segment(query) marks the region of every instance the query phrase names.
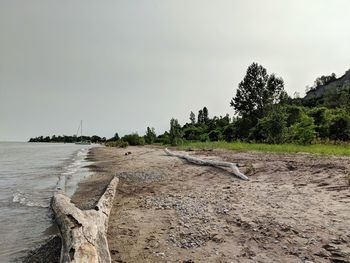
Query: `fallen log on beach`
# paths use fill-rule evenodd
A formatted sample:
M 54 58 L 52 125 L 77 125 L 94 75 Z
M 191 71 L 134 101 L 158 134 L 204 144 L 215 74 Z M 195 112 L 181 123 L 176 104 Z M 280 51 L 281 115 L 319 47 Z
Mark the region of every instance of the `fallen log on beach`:
M 184 159 L 188 161 L 189 162 L 194 163 L 199 165 L 203 165 L 221 167 L 227 167 L 231 168 L 233 174 L 243 180 L 248 180 L 250 179 L 238 170 L 237 164 L 229 162 L 212 160 L 208 160 L 202 159 L 188 155 L 176 153 L 169 151 L 166 147 L 164 151 L 168 154 L 168 155 Z
M 60 262 L 65 263 L 71 262 L 78 263 L 107 263 L 111 262 L 111 258 L 106 235 L 107 234 L 108 220 L 113 203 L 114 197 L 119 180 L 116 176 L 110 182 L 105 191 L 93 209 L 89 210 L 81 210 L 72 203 L 70 198 L 66 196 L 63 192 L 59 192 L 54 195 L 51 204 L 60 232 L 62 243 Z

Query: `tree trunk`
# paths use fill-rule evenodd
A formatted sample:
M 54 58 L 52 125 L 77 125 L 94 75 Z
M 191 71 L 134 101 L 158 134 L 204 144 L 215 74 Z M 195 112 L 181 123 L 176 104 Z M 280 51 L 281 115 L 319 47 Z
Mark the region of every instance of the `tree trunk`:
M 249 180 L 249 178 L 240 172 L 236 164 L 234 163 L 227 162 L 223 161 L 207 160 L 187 155 L 180 154 L 176 153 L 174 153 L 165 148 L 165 151 L 168 155 L 173 156 L 187 160 L 189 162 L 201 165 L 215 166 L 224 167 L 228 167 L 232 169 L 232 172 L 233 174 L 241 179 L 245 180 Z
M 109 215 L 112 207 L 116 189 L 119 179 L 115 176 L 111 181 L 106 190 L 99 200 L 94 209 L 88 210 L 81 210 L 74 205 L 68 197 L 61 192 L 56 193 L 52 200 L 51 206 L 54 212 L 56 221 L 60 230 L 62 244 L 60 262 L 63 263 L 71 262 L 80 263 L 107 263 L 111 262 L 111 258 L 106 235 Z

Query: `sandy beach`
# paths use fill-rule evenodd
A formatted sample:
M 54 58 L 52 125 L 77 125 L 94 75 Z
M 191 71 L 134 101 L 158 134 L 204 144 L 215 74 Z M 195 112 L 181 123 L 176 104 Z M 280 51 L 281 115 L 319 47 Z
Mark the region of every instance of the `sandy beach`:
M 177 158 L 165 155 L 163 148 L 145 147 L 129 147 L 125 149 L 99 147 L 92 149 L 87 158 L 95 162 L 90 168 L 95 172 L 94 176 L 82 182 L 72 200 L 82 209 L 90 208 L 103 192 L 112 176 L 119 176 L 120 182 L 109 221 L 108 240 L 113 262 L 350 262 L 350 192 L 343 175 L 350 167 L 349 158 L 317 157 L 306 154 L 288 155 L 245 152 L 233 152 L 221 150 L 207 151 L 190 151 L 189 154 L 203 158 L 224 160 L 238 163 L 242 172 L 246 173 L 251 179 L 246 182 L 235 178 L 228 170 L 191 164 Z M 52 247 L 59 253 L 59 242 L 53 243 Z M 38 256 L 37 261 L 31 260 L 26 262 L 42 262 Z

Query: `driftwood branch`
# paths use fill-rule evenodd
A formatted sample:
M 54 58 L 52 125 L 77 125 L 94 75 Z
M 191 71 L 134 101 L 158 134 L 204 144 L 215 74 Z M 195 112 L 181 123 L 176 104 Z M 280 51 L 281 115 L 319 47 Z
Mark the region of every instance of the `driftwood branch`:
M 202 159 L 188 155 L 180 154 L 172 152 L 165 148 L 165 151 L 168 155 L 173 156 L 187 160 L 189 162 L 201 165 L 216 166 L 223 167 L 227 167 L 231 168 L 233 174 L 241 179 L 245 180 L 249 180 L 249 178 L 240 172 L 236 164 L 234 163 L 229 162 L 212 160 L 208 160 Z
M 111 258 L 106 235 L 109 215 L 112 207 L 116 189 L 119 180 L 116 176 L 111 181 L 106 190 L 99 200 L 94 209 L 88 210 L 81 210 L 75 206 L 67 196 L 59 192 L 54 195 L 51 206 L 54 212 L 56 221 L 59 227 L 62 241 L 61 256 L 60 262 L 63 263 L 73 262 L 78 263 L 106 263 L 111 262 Z

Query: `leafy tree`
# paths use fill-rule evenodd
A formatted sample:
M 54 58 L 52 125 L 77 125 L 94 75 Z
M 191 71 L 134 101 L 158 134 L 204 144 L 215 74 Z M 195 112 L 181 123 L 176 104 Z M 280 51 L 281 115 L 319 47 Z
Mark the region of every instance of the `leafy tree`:
M 211 130 L 213 131 L 209 132 L 208 136 L 211 142 L 212 141 L 219 141 L 222 137 L 222 135 L 220 129 L 214 129 L 216 130 Z
M 205 133 L 205 129 L 202 128 L 204 127 L 198 126 L 197 127 L 192 125 L 188 127 L 183 130 L 183 135 L 184 139 L 192 141 L 199 141 L 200 139 L 201 134 Z
M 204 121 L 203 110 L 199 110 L 197 118 L 197 123 L 201 124 L 205 122 Z
M 322 85 L 326 85 L 335 80 L 336 80 L 336 75 L 335 73 L 331 73 L 333 74 L 326 76 L 328 75 L 324 76 L 324 75 L 320 77 L 317 78 L 314 82 L 314 87 L 320 86 Z
M 204 107 L 202 111 L 203 113 L 203 123 L 207 124 L 209 120 L 209 115 L 207 107 Z
M 330 139 L 336 140 L 340 140 L 345 141 L 350 139 L 350 116 L 343 110 L 339 110 L 338 112 L 331 117 L 329 127 L 329 135 Z
M 347 112 L 349 115 L 350 113 L 350 84 L 344 85 L 340 93 L 340 102 L 339 100 L 340 107 L 344 108 Z
M 307 115 L 313 118 L 315 126 L 315 130 L 321 138 L 327 138 L 329 135 L 329 124 L 331 112 L 325 107 L 317 107 L 310 109 L 307 113 Z
M 288 127 L 298 122 L 301 118 L 303 114 L 304 110 L 305 109 L 299 106 L 293 105 L 287 105 L 286 107 L 285 105 L 285 110 L 288 117 L 287 118 L 287 125 Z
M 191 124 L 195 124 L 196 123 L 196 119 L 195 115 L 191 110 L 190 117 L 191 118 L 189 118 L 191 122 Z
M 180 124 L 179 124 L 177 119 L 172 118 L 170 122 L 169 140 L 171 145 L 175 145 L 173 146 L 180 144 L 182 141 L 182 135 L 181 128 Z
M 279 143 L 283 143 L 286 141 L 287 127 L 287 115 L 285 111 L 282 107 L 277 107 L 271 110 L 267 116 L 259 120 L 257 126 L 252 129 L 251 133 L 250 138 L 259 141 L 276 144 Z
M 119 134 L 116 132 L 113 138 L 113 139 L 117 141 L 118 140 L 120 139 Z
M 146 133 L 144 137 L 146 143 L 149 144 L 153 144 L 155 141 L 157 137 L 155 131 L 155 129 L 153 128 L 147 127 Z
M 235 138 L 235 129 L 233 125 L 234 124 L 230 124 L 226 126 L 225 126 L 223 130 L 222 135 L 224 140 L 230 142 L 234 140 Z
M 126 142 L 130 145 L 134 145 L 132 146 L 139 145 L 144 145 L 145 143 L 145 142 L 144 138 L 139 136 L 138 133 L 131 133 L 133 134 L 128 134 L 123 136 L 121 140 Z
M 249 66 L 247 70 L 246 75 L 243 80 L 239 84 L 238 89 L 235 97 L 230 101 L 230 106 L 234 107 L 235 111 L 241 116 L 245 118 L 249 118 L 256 123 L 257 119 L 263 117 L 268 108 L 273 104 L 277 103 L 281 100 L 281 96 L 285 96 L 284 85 L 283 79 L 275 76 L 274 74 L 268 75 L 266 69 L 262 66 L 254 63 Z
M 300 122 L 296 123 L 297 124 L 292 125 L 290 131 L 292 140 L 297 143 L 300 144 L 311 144 L 314 139 L 315 141 L 317 134 L 315 130 L 316 126 L 315 126 L 313 118 L 310 117 L 304 114 L 301 118 Z

